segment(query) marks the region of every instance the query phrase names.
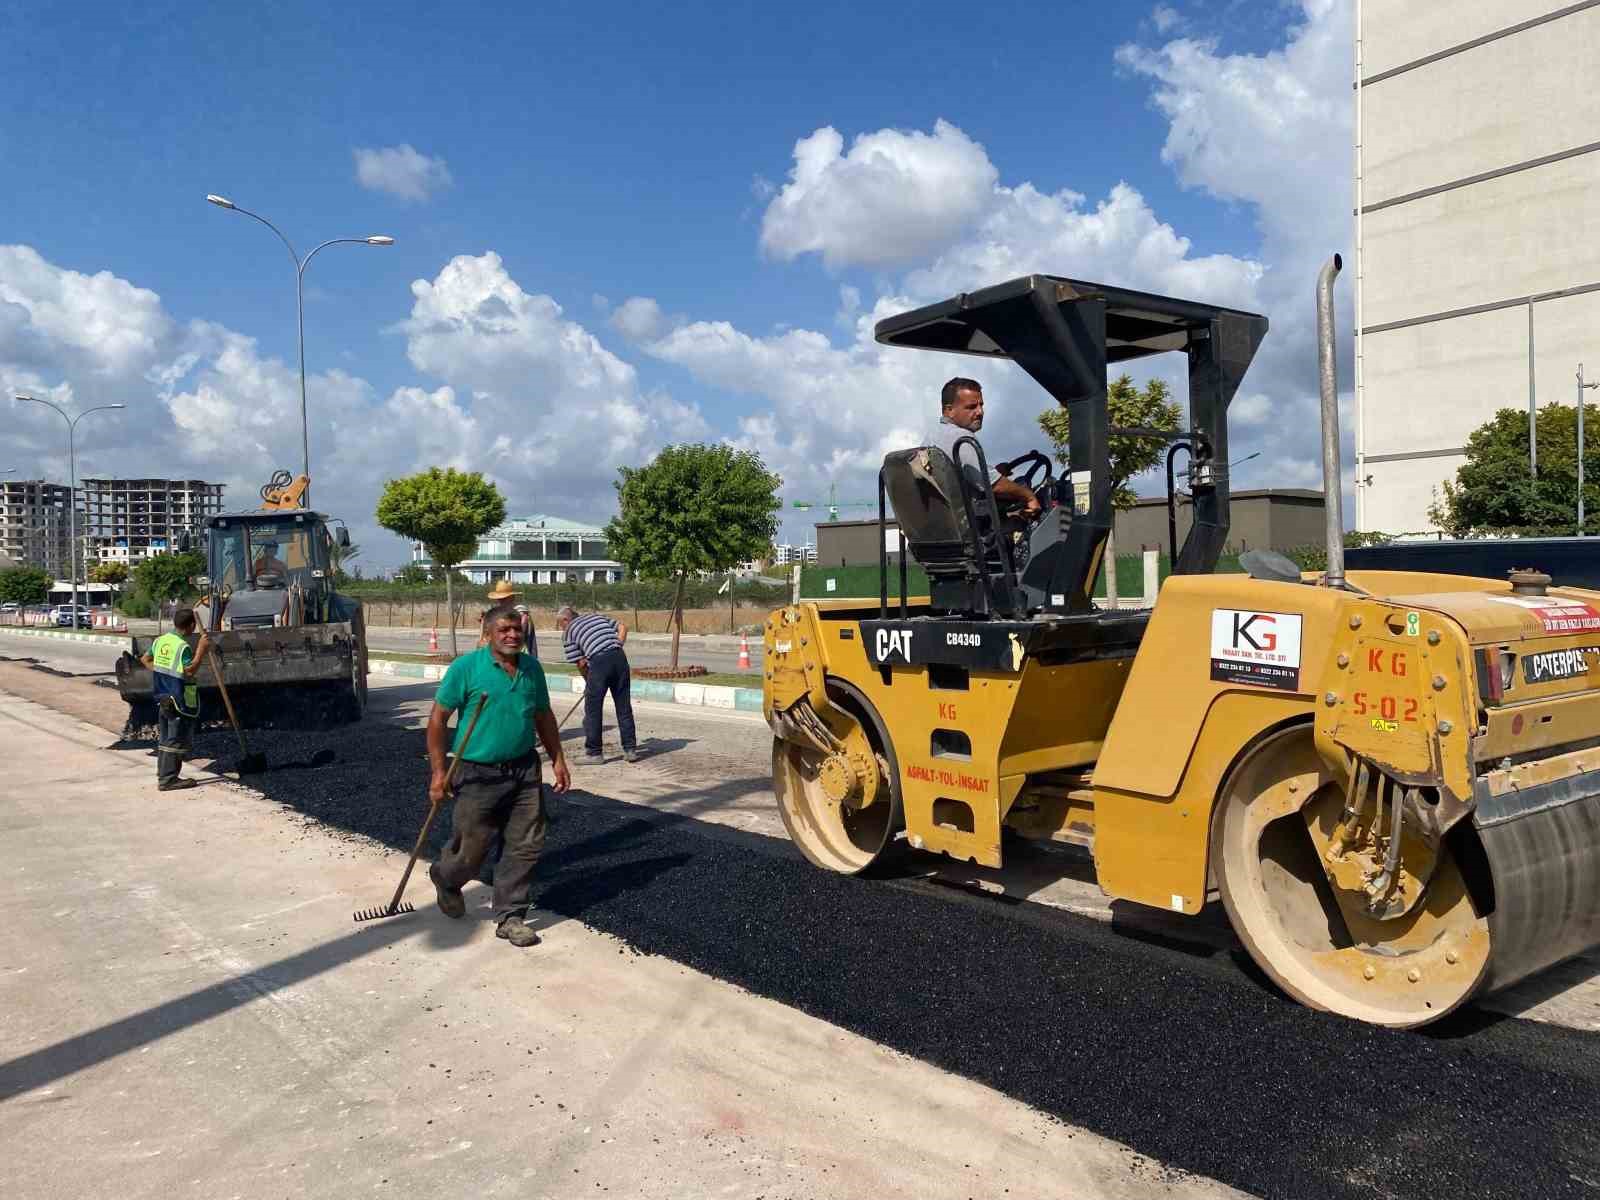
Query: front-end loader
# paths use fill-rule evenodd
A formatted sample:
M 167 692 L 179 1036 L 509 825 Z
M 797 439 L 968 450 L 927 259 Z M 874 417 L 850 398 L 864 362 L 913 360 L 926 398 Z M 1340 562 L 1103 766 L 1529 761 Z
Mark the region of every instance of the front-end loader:
M 348 532 L 342 525 L 331 531 L 326 516 L 302 507 L 308 479 L 279 471 L 261 491 L 261 508 L 209 517 L 200 533 L 207 565 L 203 597 L 194 605 L 199 627 L 207 636 L 240 722 L 246 725 L 307 728 L 359 720 L 366 709 L 368 663 L 364 614 L 360 602 L 335 591 L 335 547 L 349 546 Z M 130 706 L 129 727 L 154 723 L 153 679 L 140 661 L 154 639 L 135 636 L 115 668 L 120 693 Z M 207 712 L 223 712 L 214 675 L 204 670 L 196 679 Z
M 1600 593 L 1557 587 L 1533 568 L 1505 580 L 1344 569 L 1331 297 L 1337 257 L 1317 282 L 1329 567 L 1315 576 L 1268 552 L 1241 556 L 1248 574 L 1214 574 L 1229 528 L 1227 409 L 1268 327 L 1257 315 L 1054 276 L 1029 276 L 880 321 L 880 343 L 1013 361 L 1070 411 L 1069 467 L 1058 479 L 1044 453 L 1028 456 L 1042 511 L 1033 519 L 997 506 L 981 446 L 962 438 L 952 458 L 930 446 L 889 453 L 880 472 L 880 518 L 895 517 L 902 537 L 898 589 L 885 552 L 877 602 L 801 602 L 772 613 L 765 626 L 764 712 L 773 731 L 774 788 L 790 837 L 815 865 L 848 874 L 866 870 L 896 842 L 990 867 L 1002 866 L 1005 832 L 1086 846 L 1109 896 L 1194 916 L 1216 895 L 1251 957 L 1287 994 L 1308 1005 L 1387 1026 L 1418 1026 L 1600 942 Z M 1112 518 L 1108 439 L 1114 433 L 1165 439 L 1190 456 L 1191 525 L 1152 611 L 1105 609 L 1091 599 Z M 1108 427 L 1106 366 L 1164 352 L 1186 356 L 1190 428 L 1178 434 Z M 906 596 L 905 550 L 926 570 L 929 596 Z

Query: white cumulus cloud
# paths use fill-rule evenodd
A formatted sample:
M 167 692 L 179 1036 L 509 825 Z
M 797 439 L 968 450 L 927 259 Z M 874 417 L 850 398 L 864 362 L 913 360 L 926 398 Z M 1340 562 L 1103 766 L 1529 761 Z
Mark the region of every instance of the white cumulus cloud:
M 422 201 L 452 184 L 453 180 L 444 158 L 425 156 L 407 142 L 396 146 L 376 148 L 354 148 L 353 153 L 358 183 L 364 188 L 389 194 L 408 201 Z
M 395 325 L 413 368 L 431 379 L 380 395 L 364 378 L 339 369 L 313 370 L 307 380 L 314 500 L 318 508 L 346 519 L 374 567 L 401 561 L 405 546 L 375 525 L 372 515 L 384 480 L 437 464 L 482 471 L 500 486 L 513 513 L 546 512 L 601 522 L 614 510 L 616 467 L 642 462 L 668 442 L 714 437 L 697 409 L 639 385 L 636 372 L 549 296 L 526 291 L 509 276 L 497 254 L 448 261 L 434 278 L 413 283 L 409 315 Z M 251 507 L 261 484 L 276 467 L 298 468 L 301 454 L 298 372 L 292 363 L 262 352 L 255 339 L 216 322 L 175 320 L 155 293 L 105 272 L 89 276 L 51 263 L 29 247 L 0 247 L 0 389 L 51 398 L 72 413 L 97 404 L 126 402 L 128 411 L 95 415 L 78 427 L 79 474 L 184 476 L 225 483 L 228 504 Z M 67 465 L 60 418 L 39 406 L 8 401 L 0 429 L 0 457 L 25 465 L 26 474 L 65 480 Z
M 787 260 L 817 252 L 829 267 L 901 265 L 936 251 L 969 225 L 989 202 L 998 173 L 981 146 L 952 124 L 939 119 L 931 133 L 886 129 L 858 136 L 845 153 L 843 136 L 828 125 L 797 141 L 788 182 L 770 199 L 762 220 L 761 245 L 770 255 Z

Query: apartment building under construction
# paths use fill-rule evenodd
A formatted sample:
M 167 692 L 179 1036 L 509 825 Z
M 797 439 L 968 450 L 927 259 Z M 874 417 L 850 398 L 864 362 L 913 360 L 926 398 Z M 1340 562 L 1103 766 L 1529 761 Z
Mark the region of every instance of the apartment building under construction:
M 89 478 L 81 481 L 79 532 L 84 544 L 84 561 L 90 565 L 101 562 L 135 563 L 152 554 L 175 550 L 179 535 L 186 530 L 198 530 L 205 519 L 221 512 L 224 485 L 195 480 Z
M 0 555 L 14 564 L 44 568 L 54 576 L 65 576 L 69 557 L 70 535 L 69 486 L 41 480 L 0 480 Z

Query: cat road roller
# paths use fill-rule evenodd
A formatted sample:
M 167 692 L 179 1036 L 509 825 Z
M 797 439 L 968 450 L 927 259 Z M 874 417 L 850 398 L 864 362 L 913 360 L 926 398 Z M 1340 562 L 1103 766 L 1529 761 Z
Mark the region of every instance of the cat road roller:
M 765 625 L 764 713 L 774 733 L 773 784 L 790 837 L 816 866 L 849 874 L 868 869 L 902 832 L 910 847 L 999 868 L 1006 831 L 1090 848 L 1101 888 L 1113 898 L 1196 915 L 1214 889 L 1248 953 L 1287 994 L 1308 1005 L 1381 1025 L 1415 1027 L 1600 942 L 1600 593 L 1553 587 L 1535 562 L 1503 579 L 1343 569 L 1332 311 L 1336 256 L 1317 281 L 1329 564 L 1321 576 L 1304 576 L 1284 557 L 1258 551 L 1241 556 L 1248 574 L 1213 574 L 1229 532 L 1227 409 L 1268 327 L 1258 315 L 1052 276 L 1031 275 L 881 321 L 879 343 L 1013 361 L 1070 412 L 1069 462 L 1058 478 L 1041 452 L 1005 466 L 1040 496 L 1036 517 L 997 506 L 982 447 L 973 439 L 888 453 L 880 471 L 880 507 L 928 578 L 927 597 L 907 598 L 905 558 L 881 552 L 877 601 L 799 603 L 774 612 Z M 1108 440 L 1114 434 L 1164 439 L 1188 458 L 1191 523 L 1152 611 L 1099 608 L 1091 598 L 1113 516 Z M 1161 352 L 1187 356 L 1189 428 L 1179 434 L 1108 427 L 1106 367 Z

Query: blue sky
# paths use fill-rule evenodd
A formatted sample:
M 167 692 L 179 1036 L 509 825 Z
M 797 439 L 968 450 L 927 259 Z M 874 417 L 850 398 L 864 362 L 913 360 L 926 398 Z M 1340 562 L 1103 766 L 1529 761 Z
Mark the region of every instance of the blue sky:
M 1303 272 L 1295 198 L 1280 177 L 1349 158 L 1327 135 L 1347 104 L 1329 81 L 1349 76 L 1344 1 L 1165 4 L 987 4 L 748 6 L 457 5 L 449 7 L 11 5 L 0 12 L 9 70 L 0 101 L 0 152 L 9 170 L 0 244 L 33 252 L 0 263 L 0 373 L 8 389 L 47 388 L 69 405 L 124 400 L 132 412 L 84 422 L 87 470 L 146 474 L 149 450 L 239 491 L 299 457 L 291 263 L 266 228 L 203 203 L 215 191 L 270 217 L 304 249 L 327 237 L 389 233 L 394 248 L 330 247 L 308 270 L 307 355 L 313 410 L 318 507 L 340 504 L 378 565 L 398 560 L 400 543 L 371 529 L 370 512 L 383 478 L 438 461 L 484 469 L 501 483 L 513 510 L 603 519 L 615 466 L 680 437 L 726 437 L 767 451 L 795 494 L 867 488 L 874 456 L 944 361 L 914 371 L 879 361 L 851 319 L 888 300 L 917 301 L 991 281 L 983 270 L 1038 270 L 1217 292 L 1195 297 L 1268 307 L 1275 277 Z M 57 430 L 13 405 L 0 456 L 29 475 L 55 470 Z M 996 380 L 1000 437 L 1021 447 L 1035 403 L 1015 379 Z M 831 126 L 839 150 L 815 140 L 817 178 L 797 182 L 796 144 Z M 1292 403 L 1305 378 L 1283 367 L 1257 410 Z M 358 179 L 356 151 L 389 151 L 389 170 Z

